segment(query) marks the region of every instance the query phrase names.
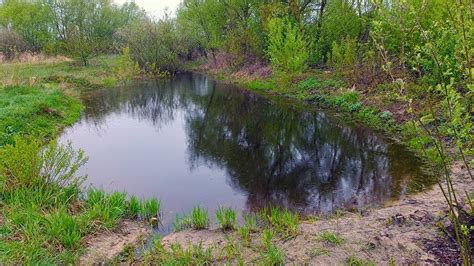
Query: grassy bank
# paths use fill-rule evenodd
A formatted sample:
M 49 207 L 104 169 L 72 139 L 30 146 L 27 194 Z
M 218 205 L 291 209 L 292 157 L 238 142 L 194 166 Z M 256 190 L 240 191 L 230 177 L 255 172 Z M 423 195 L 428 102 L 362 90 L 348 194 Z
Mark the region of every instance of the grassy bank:
M 86 177 L 76 175 L 78 168 L 85 164 L 87 160 L 82 151 L 74 151 L 70 145 L 64 146 L 51 142 L 45 148 L 42 142 L 36 140 L 16 138 L 14 145 L 9 144 L 0 149 L 0 197 L 1 201 L 0 232 L 0 261 L 11 263 L 40 264 L 73 263 L 84 250 L 84 238 L 104 230 L 111 230 L 116 226 L 119 220 L 126 217 L 147 220 L 157 216 L 160 210 L 160 205 L 158 201 L 154 200 L 147 201 L 127 200 L 126 194 L 117 192 L 108 195 L 101 190 L 92 188 L 83 193 L 81 186 Z
M 61 128 L 72 124 L 78 119 L 82 108 L 81 103 L 76 98 L 57 88 L 38 85 L 33 86 L 23 85 L 10 86 L 0 87 L 0 147 L 8 144 L 12 144 L 15 136 L 23 136 L 27 135 L 42 139 L 55 137 Z
M 100 232 L 113 230 L 124 219 L 138 219 L 149 222 L 152 218 L 157 218 L 160 211 L 160 202 L 154 199 L 148 200 L 139 200 L 135 197 L 128 198 L 126 194 L 118 192 L 107 194 L 103 190 L 91 188 L 84 192 L 82 187 L 85 177 L 77 176 L 77 170 L 86 163 L 87 159 L 82 151 L 76 151 L 69 145 L 58 145 L 54 140 L 64 127 L 71 125 L 79 118 L 82 106 L 77 97 L 78 91 L 82 89 L 91 89 L 115 85 L 120 79 L 112 72 L 118 58 L 114 56 L 101 56 L 92 60 L 89 67 L 78 66 L 75 62 L 63 59 L 44 64 L 34 61 L 26 63 L 8 63 L 0 65 L 0 262 L 12 264 L 56 264 L 75 263 L 86 247 L 86 239 Z
M 316 107 L 334 111 L 339 114 L 341 119 L 351 122 L 356 122 L 374 130 L 384 132 L 386 136 L 397 142 L 404 144 L 423 159 L 436 168 L 440 162 L 438 156 L 434 154 L 434 147 L 431 142 L 430 137 L 417 123 L 416 116 L 429 115 L 431 108 L 438 108 L 428 105 L 434 102 L 423 92 L 425 88 L 415 83 L 403 84 L 403 91 L 398 90 L 399 84 L 395 84 L 389 81 L 381 82 L 376 88 L 372 89 L 351 83 L 351 80 L 344 77 L 349 75 L 339 74 L 328 69 L 322 70 L 314 69 L 298 75 L 274 74 L 263 76 L 249 74 L 242 70 L 236 71 L 230 68 L 211 69 L 205 68 L 198 62 L 193 62 L 187 65 L 188 70 L 209 74 L 217 79 L 236 84 L 250 90 L 267 96 L 286 97 L 305 104 L 312 108 Z M 454 146 L 447 137 L 444 143 L 449 146 Z
M 0 64 L 0 85 L 39 84 L 57 85 L 62 88 L 81 89 L 87 89 L 117 85 L 121 77 L 114 72 L 120 59 L 120 56 L 110 55 L 101 55 L 91 59 L 90 64 L 86 67 L 75 61 L 66 58 L 62 58 L 55 60 L 47 61 L 44 63 L 33 59 L 27 62 L 11 62 Z

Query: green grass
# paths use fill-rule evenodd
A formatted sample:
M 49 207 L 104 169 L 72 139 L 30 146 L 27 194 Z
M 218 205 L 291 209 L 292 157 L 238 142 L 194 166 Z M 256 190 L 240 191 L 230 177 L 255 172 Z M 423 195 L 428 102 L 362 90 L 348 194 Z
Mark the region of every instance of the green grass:
M 74 88 L 91 88 L 116 85 L 118 81 L 112 71 L 117 61 L 117 56 L 103 55 L 91 59 L 89 66 L 85 67 L 73 61 L 67 61 L 43 64 L 39 62 L 27 63 L 10 63 L 0 64 L 0 85 L 8 85 L 29 84 L 34 80 L 41 83 L 57 84 L 61 83 L 66 84 L 70 84 Z
M 267 221 L 272 228 L 284 238 L 294 237 L 298 234 L 299 226 L 299 218 L 298 213 L 291 213 L 289 210 L 276 207 L 271 207 L 269 211 L 263 210 Z
M 263 240 L 264 252 L 261 253 L 261 261 L 263 265 L 284 265 L 285 261 L 285 256 L 283 252 L 277 247 L 273 244 L 273 232 L 270 230 L 264 230 L 262 234 Z
M 173 229 L 176 233 L 177 232 L 184 230 L 189 229 L 193 227 L 193 223 L 192 219 L 190 215 L 186 215 L 180 216 L 178 214 L 174 222 L 173 223 Z
M 71 145 L 59 145 L 54 142 L 44 146 L 42 141 L 16 137 L 14 145 L 10 144 L 0 148 L 0 198 L 2 202 L 2 224 L 0 224 L 0 262 L 8 264 L 74 264 L 83 250 L 85 237 L 103 230 L 110 230 L 114 228 L 120 219 L 125 218 L 130 212 L 130 204 L 125 193 L 119 192 L 108 194 L 100 189 L 91 188 L 84 194 L 80 188 L 85 178 L 77 175 L 77 169 L 86 162 L 86 158 L 82 152 L 73 150 Z M 158 200 L 149 200 L 149 213 L 153 213 L 156 208 Z
M 216 212 L 216 218 L 219 225 L 223 230 L 234 230 L 236 227 L 237 222 L 236 219 L 236 212 L 230 208 L 221 207 L 220 206 Z
M 328 243 L 335 245 L 340 245 L 344 243 L 346 241 L 337 233 L 328 231 L 324 231 L 319 234 L 319 240 Z
M 350 266 L 375 266 L 376 264 L 372 261 L 361 259 L 356 256 L 357 255 L 352 255 L 346 259 L 346 264 Z
M 41 139 L 56 136 L 61 128 L 68 125 L 72 125 L 79 117 L 82 106 L 78 100 L 56 88 L 49 88 L 42 86 L 12 86 L 0 87 L 0 146 L 7 144 L 12 144 L 15 136 L 33 136 Z
M 209 228 L 209 218 L 208 211 L 205 209 L 198 206 L 193 208 L 191 215 L 192 223 L 193 228 L 196 230 L 201 230 Z
M 306 79 L 301 81 L 297 84 L 298 89 L 304 91 L 305 91 L 313 89 L 321 89 L 332 88 L 334 89 L 342 87 L 345 85 L 343 81 L 334 79 L 318 79 L 315 77 L 310 77 Z
M 208 229 L 210 223 L 208 211 L 201 207 L 197 206 L 193 208 L 190 214 L 186 214 L 181 216 L 178 215 L 173 223 L 173 228 L 175 232 L 177 232 L 188 229 L 192 228 L 196 230 L 201 230 Z
M 215 261 L 212 255 L 212 248 L 205 248 L 200 244 L 195 245 L 191 245 L 185 248 L 179 244 L 172 244 L 168 250 L 164 248 L 161 242 L 161 237 L 156 237 L 158 238 L 153 239 L 153 247 L 149 250 L 145 251 L 142 256 L 142 261 L 144 265 L 210 265 Z

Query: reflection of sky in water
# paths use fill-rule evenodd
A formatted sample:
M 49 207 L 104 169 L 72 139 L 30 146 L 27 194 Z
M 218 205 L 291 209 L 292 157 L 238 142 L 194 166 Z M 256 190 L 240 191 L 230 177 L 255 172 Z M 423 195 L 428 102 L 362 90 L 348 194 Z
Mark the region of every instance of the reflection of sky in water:
M 220 205 L 232 206 L 238 210 L 249 210 L 258 208 L 270 203 L 310 212 L 328 212 L 338 208 L 351 208 L 363 205 L 378 203 L 408 189 L 416 188 L 427 179 L 421 173 L 416 159 L 399 146 L 385 143 L 378 135 L 363 128 L 345 125 L 333 117 L 321 112 L 302 111 L 287 103 L 269 100 L 257 95 L 225 85 L 213 82 L 203 76 L 189 74 L 180 76 L 169 82 L 151 83 L 85 93 L 83 99 L 87 107 L 81 121 L 64 133 L 61 141 L 71 140 L 75 147 L 84 149 L 90 160 L 80 172 L 89 174 L 88 182 L 110 191 L 117 190 L 143 197 L 157 197 L 161 199 L 165 214 L 166 225 L 179 213 L 186 212 L 198 204 L 207 207 L 211 213 Z

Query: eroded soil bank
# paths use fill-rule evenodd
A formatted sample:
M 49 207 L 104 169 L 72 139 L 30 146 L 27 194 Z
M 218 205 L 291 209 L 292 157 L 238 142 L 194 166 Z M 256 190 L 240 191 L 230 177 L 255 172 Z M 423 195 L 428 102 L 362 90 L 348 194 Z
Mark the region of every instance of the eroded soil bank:
M 336 217 L 306 220 L 301 223 L 298 236 L 289 240 L 274 239 L 276 246 L 284 252 L 286 263 L 298 263 L 339 264 L 347 262 L 350 257 L 356 257 L 362 261 L 379 264 L 444 263 L 459 263 L 455 250 L 449 240 L 439 229 L 438 225 L 446 223 L 446 215 L 447 207 L 439 186 L 435 185 L 432 189 L 413 195 L 408 195 L 400 200 L 388 203 L 382 208 L 370 210 L 363 214 L 345 213 Z M 201 243 L 204 248 L 211 247 L 215 258 L 225 258 L 225 247 L 240 241 L 237 233 L 224 233 L 218 229 L 200 231 L 191 230 L 174 233 L 165 237 L 162 242 L 168 249 L 172 243 L 179 243 L 184 246 Z M 250 246 L 242 247 L 241 254 L 245 263 L 257 263 L 261 255 L 262 243 L 261 233 L 253 233 Z M 455 176 L 455 187 L 459 195 L 465 195 L 465 191 L 469 192 L 474 190 L 474 183 L 468 176 L 461 163 L 457 162 L 453 167 L 453 172 Z M 320 236 L 322 232 L 333 232 L 339 234 L 345 241 L 339 245 L 334 245 L 322 240 Z

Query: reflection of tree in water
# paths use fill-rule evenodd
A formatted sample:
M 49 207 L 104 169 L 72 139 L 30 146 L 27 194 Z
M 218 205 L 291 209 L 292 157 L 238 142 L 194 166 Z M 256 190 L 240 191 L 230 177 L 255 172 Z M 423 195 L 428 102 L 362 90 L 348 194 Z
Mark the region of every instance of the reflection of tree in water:
M 295 208 L 302 208 L 307 211 L 328 211 L 341 207 L 352 207 L 381 201 L 390 197 L 393 191 L 403 191 L 413 176 L 421 176 L 415 159 L 398 146 L 385 144 L 375 133 L 356 127 L 348 127 L 321 112 L 316 113 L 298 110 L 288 104 L 274 103 L 257 95 L 210 82 L 207 78 L 197 75 L 183 75 L 176 80 L 159 84 L 146 84 L 141 86 L 117 90 L 104 90 L 90 98 L 84 97 L 88 108 L 83 119 L 99 126 L 109 113 L 125 112 L 138 119 L 150 121 L 158 127 L 175 119 L 179 112 L 185 115 L 189 154 L 191 165 L 208 164 L 227 169 L 230 186 L 248 194 L 248 209 L 257 208 L 269 203 Z
M 236 188 L 248 193 L 248 208 L 257 208 L 269 203 L 292 208 L 302 208 L 306 211 L 329 211 L 341 207 L 351 208 L 357 206 L 379 202 L 392 196 L 391 191 L 403 180 L 414 174 L 421 174 L 413 164 L 417 161 L 403 152 L 400 156 L 405 156 L 405 168 L 395 169 L 389 164 L 390 149 L 400 149 L 400 147 L 386 144 L 374 133 L 355 127 L 347 127 L 321 112 L 317 113 L 295 110 L 289 105 L 273 103 L 257 95 L 236 90 L 217 84 L 217 88 L 210 87 L 210 96 L 202 101 L 193 101 L 197 107 L 187 117 L 191 161 L 203 160 L 226 168 L 230 178 L 230 184 Z

